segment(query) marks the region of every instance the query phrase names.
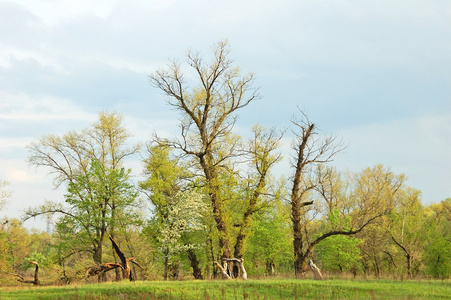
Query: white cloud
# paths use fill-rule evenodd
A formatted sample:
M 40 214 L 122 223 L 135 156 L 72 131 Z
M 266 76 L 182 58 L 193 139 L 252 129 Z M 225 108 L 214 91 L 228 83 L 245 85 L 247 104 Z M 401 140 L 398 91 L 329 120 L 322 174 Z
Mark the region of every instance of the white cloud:
M 86 112 L 79 106 L 70 100 L 46 95 L 36 96 L 28 95 L 23 93 L 19 94 L 13 94 L 6 92 L 0 92 L 0 112 L 0 119 L 7 120 L 25 120 L 40 121 L 63 120 L 81 120 L 90 121 L 94 120 L 96 116 L 90 113 Z
M 336 164 L 341 168 L 348 168 L 355 171 L 380 163 L 391 168 L 396 174 L 405 173 L 408 178 L 407 184 L 422 191 L 424 201 L 428 203 L 441 201 L 451 196 L 451 172 L 451 157 L 448 152 L 451 147 L 451 115 L 446 113 L 441 115 L 431 115 L 408 119 L 399 120 L 381 124 L 372 124 L 343 131 L 338 134 L 351 143 L 350 147 L 336 158 Z
M 94 1 L 86 0 L 81 0 L 73 1 L 67 0 L 63 1 L 59 0 L 20 0 L 19 3 L 24 7 L 30 10 L 47 24 L 50 25 L 56 25 L 63 20 L 70 19 L 77 15 L 84 14 L 93 14 L 103 18 L 107 17 L 112 8 L 118 1 L 116 0 L 98 0 Z

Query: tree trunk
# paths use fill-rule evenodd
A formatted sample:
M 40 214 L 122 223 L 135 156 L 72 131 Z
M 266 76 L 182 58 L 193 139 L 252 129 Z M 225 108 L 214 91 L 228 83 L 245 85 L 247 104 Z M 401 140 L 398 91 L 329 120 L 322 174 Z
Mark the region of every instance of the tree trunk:
M 408 253 L 406 253 L 407 272 L 407 275 L 410 280 L 412 277 L 412 259 L 410 254 Z
M 118 263 L 106 263 L 104 264 L 97 264 L 88 268 L 85 273 L 85 278 L 88 278 L 92 276 L 98 276 L 98 278 L 106 278 L 106 272 L 116 268 L 120 268 L 122 266 Z
M 38 263 L 33 261 L 29 261 L 30 264 L 35 264 L 35 271 L 33 284 L 35 285 L 39 285 L 40 284 L 39 277 L 39 265 Z
M 223 258 L 223 261 L 226 266 L 232 264 L 235 269 L 235 265 L 239 271 L 238 270 L 236 277 L 234 274 L 232 277 L 228 271 L 228 275 L 229 279 L 234 278 L 239 278 L 239 272 L 240 270 L 241 272 L 241 278 L 245 280 L 247 280 L 247 273 L 244 266 L 244 260 L 243 258 L 237 259 L 239 258 Z M 222 272 L 227 271 L 227 267 L 223 267 L 225 268 L 220 268 L 220 269 Z
M 211 153 L 208 153 L 199 157 L 200 164 L 202 167 L 208 184 L 209 192 L 209 197 L 211 201 L 212 207 L 213 215 L 219 235 L 219 246 L 222 252 L 222 258 L 229 258 L 231 254 L 229 242 L 228 237 L 228 230 L 223 218 L 223 207 L 222 200 L 220 194 L 220 190 L 218 176 L 218 172 L 215 165 L 213 163 L 214 159 Z
M 207 239 L 206 252 L 207 260 L 211 262 L 214 262 L 215 259 L 214 254 L 214 250 L 212 238 L 210 233 Z M 211 267 L 212 267 L 212 273 L 210 276 L 210 265 L 207 265 L 207 270 L 206 268 L 207 274 L 207 278 L 216 278 L 217 276 L 217 269 L 213 267 L 216 265 L 213 263 Z
M 297 236 L 296 232 L 294 232 L 295 236 L 294 241 L 293 239 L 294 260 L 295 277 L 298 278 L 303 278 L 305 273 L 304 271 L 306 266 L 305 260 L 302 251 L 302 235 L 301 237 Z
M 377 278 L 380 278 L 380 269 L 377 257 L 375 255 L 374 257 L 374 261 L 375 273 Z
M 297 198 L 292 200 L 292 212 L 293 234 L 293 244 L 294 258 L 295 278 L 303 278 L 305 275 L 305 271 L 307 267 L 307 257 L 309 253 L 305 252 L 304 248 L 303 239 L 303 235 L 301 221 L 301 211 L 302 207 L 313 204 L 313 202 L 301 202 L 301 196 Z
M 169 260 L 168 256 L 165 256 L 164 263 L 164 271 L 163 280 L 165 280 L 166 282 L 168 275 L 168 266 Z
M 189 249 L 187 252 L 193 272 L 194 279 L 203 279 L 202 272 L 200 268 L 199 267 L 199 262 L 196 255 L 195 251 L 193 249 Z
M 115 202 L 113 199 L 111 202 L 111 219 L 114 221 L 111 223 L 115 224 L 114 223 L 116 220 L 116 207 Z M 120 281 L 122 280 L 121 272 L 119 269 L 115 269 L 115 281 L 119 282 Z M 114 236 L 115 229 L 114 225 L 112 225 L 111 226 L 109 232 L 111 233 L 110 235 L 113 240 L 114 240 L 115 237 Z M 115 261 L 117 261 L 117 254 L 115 250 L 114 244 L 112 244 L 112 252 L 114 260 Z
M 102 265 L 102 244 L 100 241 L 97 246 L 93 255 L 93 260 L 95 264 L 99 266 Z M 105 272 L 100 272 L 98 275 L 98 282 L 105 282 L 106 280 L 106 276 Z
M 268 259 L 266 262 L 266 269 L 267 275 L 272 276 L 276 275 L 275 274 L 275 265 L 273 261 Z

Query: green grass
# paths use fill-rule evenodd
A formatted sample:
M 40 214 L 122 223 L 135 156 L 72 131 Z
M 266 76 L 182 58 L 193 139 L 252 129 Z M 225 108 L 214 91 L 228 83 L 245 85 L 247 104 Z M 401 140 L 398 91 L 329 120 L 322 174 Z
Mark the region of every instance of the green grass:
M 0 299 L 62 299 L 66 300 L 75 299 L 232 299 L 351 299 L 451 299 L 451 283 L 447 281 L 399 281 L 377 280 L 360 281 L 356 280 L 330 280 L 318 281 L 310 280 L 264 279 L 266 280 L 230 281 L 219 280 L 213 281 L 185 281 L 163 282 L 159 281 L 119 282 L 112 282 L 101 284 L 91 284 L 56 287 L 28 287 L 19 289 L 9 288 L 0 288 Z

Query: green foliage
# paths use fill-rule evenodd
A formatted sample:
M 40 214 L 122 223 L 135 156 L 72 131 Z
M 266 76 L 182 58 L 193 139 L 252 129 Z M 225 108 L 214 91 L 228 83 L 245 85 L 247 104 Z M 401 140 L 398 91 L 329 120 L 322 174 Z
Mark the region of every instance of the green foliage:
M 361 255 L 359 245 L 362 241 L 354 237 L 342 235 L 338 235 L 334 236 L 331 236 L 319 243 L 315 249 L 315 253 L 319 263 L 325 271 L 339 272 L 343 273 L 349 271 L 353 268 L 359 268 L 361 261 Z
M 59 251 L 63 257 L 72 253 L 87 251 L 95 254 L 97 248 L 104 242 L 100 239 L 106 234 L 107 228 L 115 228 L 124 226 L 124 222 L 127 224 L 139 224 L 141 220 L 140 216 L 134 208 L 136 201 L 137 193 L 129 178 L 130 171 L 123 168 L 117 169 L 109 169 L 99 163 L 99 161 L 92 159 L 88 171 L 77 176 L 73 181 L 69 183 L 68 192 L 65 196 L 68 207 L 58 209 L 63 215 L 56 224 L 56 229 L 60 241 L 58 245 Z M 43 209 L 49 210 L 49 206 Z
M 3 255 L 5 263 L 6 268 L 12 271 L 17 271 L 20 267 L 25 258 L 29 253 L 30 241 L 30 237 L 27 231 L 19 220 L 15 219 L 4 219 L 1 226 L 3 234 L 2 238 L 5 242 L 3 247 L 5 251 Z
M 155 212 L 159 217 L 164 216 L 164 208 L 167 202 L 167 198 L 171 196 L 181 189 L 181 182 L 190 175 L 186 168 L 181 165 L 179 161 L 170 157 L 171 153 L 170 148 L 164 145 L 159 145 L 148 148 L 149 153 L 149 157 L 144 160 L 145 166 L 145 175 L 147 175 L 147 179 L 143 181 L 139 182 L 139 186 L 144 190 L 148 192 L 149 199 L 153 205 Z
M 428 237 L 429 243 L 426 247 L 424 260 L 426 261 L 426 273 L 437 278 L 445 279 L 451 277 L 451 198 L 449 198 L 437 204 L 433 204 L 426 208 L 426 213 L 429 226 L 428 231 Z
M 448 240 L 442 237 L 440 237 L 427 246 L 425 255 L 426 263 L 426 270 L 428 274 L 441 279 L 449 278 L 451 275 L 451 241 Z
M 41 253 L 37 252 L 33 252 L 25 258 L 23 264 L 24 268 L 28 269 L 33 268 L 36 266 L 25 263 L 29 261 L 34 261 L 38 262 L 40 267 L 45 267 L 49 266 L 52 262 L 50 261 L 48 257 L 47 257 Z
M 261 211 L 255 215 L 251 230 L 251 234 L 247 244 L 247 249 L 245 259 L 248 266 L 248 271 L 250 275 L 261 275 L 263 274 L 272 275 L 272 267 L 276 274 L 292 269 L 293 260 L 292 255 L 292 247 L 291 230 L 289 220 L 286 216 L 285 206 L 279 204 L 270 209 Z
M 65 195 L 66 201 L 71 207 L 71 218 L 80 222 L 80 228 L 88 229 L 91 226 L 93 231 L 98 230 L 104 224 L 109 224 L 109 226 L 115 227 L 117 221 L 114 216 L 115 210 L 123 211 L 133 205 L 138 195 L 133 185 L 129 180 L 129 175 L 131 171 L 123 168 L 117 169 L 108 169 L 96 160 L 92 158 L 89 171 L 85 174 L 80 174 L 73 182 L 69 183 L 68 194 Z
M 403 257 L 404 263 L 402 264 L 405 269 L 407 276 L 411 277 L 420 271 L 421 265 L 421 259 L 428 241 L 428 225 L 420 199 L 420 191 L 408 188 L 399 192 L 395 207 L 385 219 L 385 226 L 393 244 L 398 250 L 398 256 Z
M 344 273 L 353 269 L 358 269 L 362 258 L 359 246 L 362 242 L 361 240 L 353 236 L 345 235 L 332 235 L 321 241 L 315 248 L 315 254 L 323 270 L 327 271 Z M 349 230 L 350 226 L 350 217 L 348 216 L 342 217 L 338 208 L 333 208 L 328 215 L 327 221 L 323 223 L 322 230 L 324 232 L 330 232 L 337 229 L 344 230 Z M 319 232 L 319 236 L 323 235 Z

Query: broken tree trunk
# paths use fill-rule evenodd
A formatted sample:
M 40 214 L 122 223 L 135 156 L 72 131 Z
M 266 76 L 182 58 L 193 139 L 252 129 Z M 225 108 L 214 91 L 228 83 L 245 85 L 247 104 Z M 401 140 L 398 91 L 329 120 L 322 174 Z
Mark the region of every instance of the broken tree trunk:
M 117 263 L 106 263 L 104 264 L 98 264 L 90 267 L 86 270 L 85 275 L 85 279 L 90 277 L 92 276 L 101 275 L 111 270 L 121 267 L 121 265 Z
M 243 280 L 247 280 L 247 273 L 244 266 L 244 260 L 242 257 L 241 259 L 235 258 L 222 258 L 224 265 L 222 265 L 215 261 L 214 263 L 222 273 L 223 279 L 231 279 L 233 278 L 233 274 L 229 271 L 228 264 L 230 262 L 238 264 L 241 271 L 241 277 Z
M 126 258 L 124 254 L 120 249 L 111 236 L 109 237 L 116 252 L 122 263 L 112 263 L 98 264 L 87 269 L 85 279 L 89 277 L 97 275 L 101 275 L 109 271 L 117 268 L 121 268 L 123 270 L 124 278 L 133 281 L 134 279 L 129 263 L 131 262 L 142 268 L 138 263 L 134 262 L 134 258 Z
M 225 267 L 221 266 L 222 265 L 215 261 L 214 262 L 214 263 L 218 268 L 220 270 L 223 277 L 223 279 L 232 279 L 230 275 L 228 274 L 227 269 L 227 264 Z
M 247 273 L 244 266 L 244 260 L 243 258 L 239 259 L 237 258 L 233 258 L 227 259 L 229 258 L 223 258 L 223 261 L 230 262 L 232 262 L 238 264 L 239 268 L 241 272 L 241 277 L 243 280 L 247 280 Z
M 311 259 L 309 261 L 309 265 L 314 274 L 314 278 L 317 280 L 323 280 L 323 275 L 322 277 L 321 271 Z

